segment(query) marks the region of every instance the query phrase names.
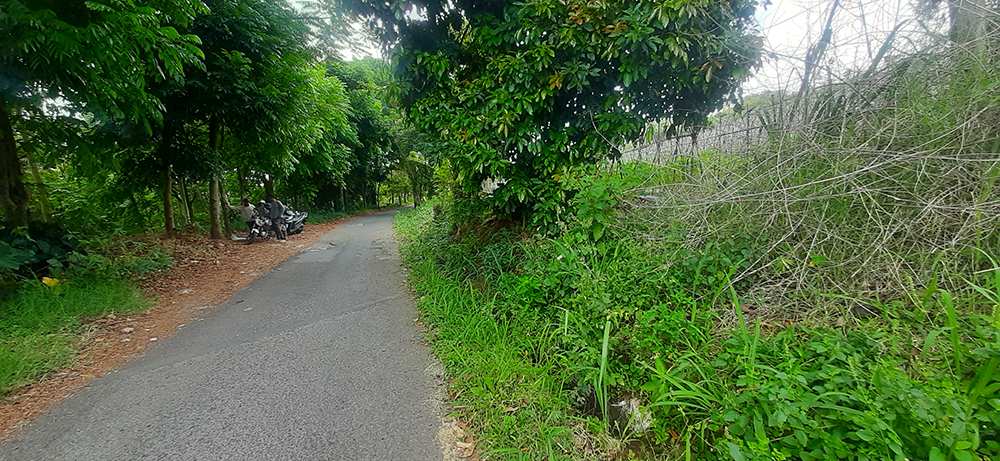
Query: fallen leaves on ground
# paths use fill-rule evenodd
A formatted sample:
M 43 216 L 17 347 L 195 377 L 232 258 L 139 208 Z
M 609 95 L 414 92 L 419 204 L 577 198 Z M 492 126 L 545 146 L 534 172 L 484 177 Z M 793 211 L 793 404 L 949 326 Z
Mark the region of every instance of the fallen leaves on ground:
M 10 439 L 26 424 L 60 401 L 74 394 L 92 380 L 115 370 L 133 358 L 140 357 L 147 348 L 163 340 L 188 323 L 200 320 L 206 311 L 221 304 L 237 291 L 278 264 L 315 243 L 344 220 L 321 224 L 308 224 L 301 234 L 290 236 L 284 244 L 273 241 L 244 245 L 240 242 L 218 241 L 183 231 L 173 236 L 159 235 L 135 236 L 131 240 L 159 245 L 171 254 L 175 264 L 168 270 L 138 278 L 146 294 L 156 302 L 147 312 L 117 316 L 113 314 L 88 322 L 80 342 L 80 349 L 75 367 L 55 371 L 39 383 L 25 386 L 0 403 L 0 440 Z

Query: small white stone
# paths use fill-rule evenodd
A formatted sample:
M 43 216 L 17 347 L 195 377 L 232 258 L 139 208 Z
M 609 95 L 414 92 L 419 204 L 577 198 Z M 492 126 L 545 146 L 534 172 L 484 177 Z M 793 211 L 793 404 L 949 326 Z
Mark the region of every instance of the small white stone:
M 158 338 L 157 337 L 153 337 L 148 340 L 151 342 L 153 342 L 158 340 Z
M 131 327 L 127 327 L 122 329 L 122 332 L 128 334 L 128 333 L 132 333 L 134 330 L 135 329 Z

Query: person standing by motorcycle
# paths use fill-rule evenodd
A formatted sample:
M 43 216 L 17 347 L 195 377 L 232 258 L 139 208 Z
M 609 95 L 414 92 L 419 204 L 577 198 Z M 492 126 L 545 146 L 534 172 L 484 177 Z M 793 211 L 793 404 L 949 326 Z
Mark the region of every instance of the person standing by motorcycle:
M 280 226 L 283 220 L 282 216 L 286 207 L 279 201 L 274 198 L 273 195 L 267 195 L 267 201 L 270 205 L 269 214 L 271 220 L 272 228 L 278 240 L 285 241 L 286 237 L 282 231 Z
M 230 209 L 238 211 L 241 215 L 247 225 L 248 231 L 252 231 L 255 224 L 255 220 L 254 216 L 256 209 L 252 206 L 251 206 L 247 198 L 242 198 L 242 205 L 227 205 Z

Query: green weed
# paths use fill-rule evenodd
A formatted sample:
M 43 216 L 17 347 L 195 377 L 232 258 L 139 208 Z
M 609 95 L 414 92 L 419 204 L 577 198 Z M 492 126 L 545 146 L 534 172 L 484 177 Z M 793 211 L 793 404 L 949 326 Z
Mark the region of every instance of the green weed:
M 396 218 L 404 256 L 432 342 L 448 368 L 462 415 L 473 422 L 486 453 L 499 459 L 583 459 L 587 456 L 567 436 L 585 426 L 610 450 L 622 444 L 611 439 L 606 404 L 628 396 L 638 397 L 653 414 L 652 425 L 642 429 L 667 452 L 693 459 L 937 459 L 991 456 L 997 451 L 999 332 L 991 317 L 965 307 L 978 304 L 972 293 L 994 305 L 994 287 L 965 291 L 960 298 L 935 288 L 915 298 L 921 305 L 878 304 L 882 316 L 858 319 L 851 330 L 810 326 L 806 321 L 786 328 L 747 313 L 739 292 L 753 285 L 729 282 L 744 260 L 762 255 L 758 239 L 740 238 L 706 242 L 699 248 L 623 238 L 595 240 L 591 227 L 550 238 L 525 238 L 520 232 L 459 233 L 447 212 L 433 213 L 433 204 Z M 726 311 L 737 313 L 739 324 L 719 322 Z M 688 264 L 673 259 L 679 253 L 695 259 Z M 593 409 L 579 402 L 594 399 Z
M 60 280 L 53 286 L 47 286 L 35 280 L 23 281 L 19 290 L 12 298 L 0 303 L 0 396 L 6 396 L 19 387 L 44 376 L 54 370 L 71 365 L 74 361 L 82 321 L 114 313 L 118 314 L 139 311 L 148 307 L 149 303 L 132 282 L 89 277 L 88 278 Z

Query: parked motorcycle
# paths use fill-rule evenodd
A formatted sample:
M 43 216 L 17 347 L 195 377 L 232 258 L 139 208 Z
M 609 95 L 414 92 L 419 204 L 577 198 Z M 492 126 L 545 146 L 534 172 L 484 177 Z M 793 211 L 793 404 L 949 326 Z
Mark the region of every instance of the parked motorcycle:
M 285 212 L 283 214 L 284 229 L 285 235 L 294 235 L 302 232 L 308 216 L 308 212 L 301 212 L 292 210 L 286 206 Z
M 245 244 L 249 245 L 255 241 L 266 241 L 271 239 L 274 235 L 271 224 L 271 220 L 265 216 L 257 215 L 253 228 L 249 231 L 245 241 Z
M 256 241 L 266 241 L 275 236 L 272 227 L 270 218 L 267 218 L 268 212 L 267 205 L 260 207 L 253 229 L 249 232 L 245 243 L 250 244 Z M 300 212 L 292 210 L 286 206 L 284 213 L 282 215 L 282 224 L 280 225 L 282 232 L 285 236 L 298 234 L 302 232 L 308 216 L 308 212 Z

